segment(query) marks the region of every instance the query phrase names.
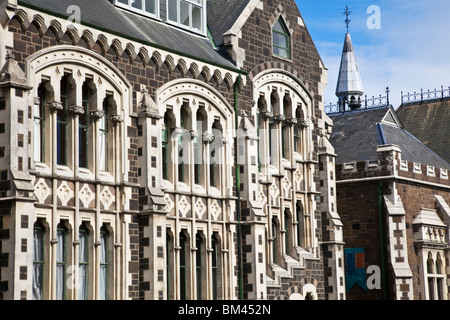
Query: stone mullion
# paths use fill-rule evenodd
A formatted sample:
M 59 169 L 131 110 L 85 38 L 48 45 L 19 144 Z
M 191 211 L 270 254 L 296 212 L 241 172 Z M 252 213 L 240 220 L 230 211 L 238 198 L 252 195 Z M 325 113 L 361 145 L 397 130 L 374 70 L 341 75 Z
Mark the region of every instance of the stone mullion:
M 100 248 L 99 248 L 101 244 L 100 239 L 100 185 L 96 183 L 95 188 L 95 215 L 94 238 L 94 280 L 93 279 L 94 287 L 94 299 L 98 300 L 100 297 L 100 270 L 99 266 L 100 256 Z M 99 121 L 102 116 L 104 116 L 104 110 L 96 110 L 91 112 L 91 116 L 93 120 L 94 134 L 94 139 L 93 144 L 95 152 L 94 169 L 96 179 L 99 179 L 99 155 L 100 151 L 98 147 L 99 135 Z
M 120 146 L 120 136 L 122 125 L 123 120 L 121 116 L 116 114 L 111 117 L 113 125 L 113 130 L 114 144 L 113 148 L 115 161 L 114 162 L 114 176 L 116 185 L 115 188 L 115 209 L 116 213 L 115 216 L 115 236 L 114 251 L 115 279 L 116 283 L 115 288 L 116 289 L 115 296 L 116 299 L 123 299 L 126 297 L 122 296 L 120 288 L 122 287 L 121 270 L 121 262 L 123 258 L 121 254 L 122 248 L 122 244 L 121 237 L 122 231 L 121 226 L 123 225 L 121 222 L 121 197 L 120 188 L 118 184 L 120 183 L 120 156 L 122 148 Z
M 50 241 L 51 249 L 50 281 L 50 293 L 49 297 L 52 301 L 56 299 L 56 260 L 57 230 L 57 184 L 58 180 L 56 179 L 57 159 L 57 154 L 56 150 L 57 146 L 57 112 L 63 108 L 63 106 L 60 102 L 54 101 L 47 104 L 47 106 L 51 112 L 51 126 L 52 156 L 51 166 L 53 175 L 52 182 L 52 205 L 51 228 L 51 237 Z M 55 98 L 59 100 L 59 86 L 55 86 L 58 88 L 55 92 Z

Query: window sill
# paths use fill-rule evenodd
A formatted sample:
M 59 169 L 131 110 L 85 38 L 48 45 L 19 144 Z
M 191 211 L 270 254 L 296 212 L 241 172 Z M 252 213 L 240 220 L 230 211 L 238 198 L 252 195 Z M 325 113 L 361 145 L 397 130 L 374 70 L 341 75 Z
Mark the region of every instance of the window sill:
M 275 58 L 291 63 L 293 63 L 293 59 L 291 58 L 287 58 L 277 55 L 272 52 L 272 57 Z
M 73 171 L 67 166 L 61 165 L 57 165 L 56 170 L 58 175 L 65 177 L 73 177 L 74 175 Z
M 114 177 L 111 173 L 104 171 L 100 171 L 99 174 L 99 176 L 101 180 L 106 182 L 110 182 L 114 183 L 115 182 Z
M 50 168 L 47 164 L 39 162 L 36 162 L 36 171 L 40 173 L 49 174 L 51 174 L 51 170 Z

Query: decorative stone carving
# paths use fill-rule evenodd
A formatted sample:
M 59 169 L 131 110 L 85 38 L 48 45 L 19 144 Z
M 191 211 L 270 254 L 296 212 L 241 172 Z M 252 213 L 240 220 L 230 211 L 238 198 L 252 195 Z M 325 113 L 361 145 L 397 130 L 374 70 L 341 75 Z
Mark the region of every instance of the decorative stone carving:
M 284 194 L 284 197 L 290 198 L 291 182 L 287 176 L 285 176 L 282 180 L 282 186 Z
M 80 190 L 79 193 L 79 198 L 83 204 L 84 207 L 88 207 L 91 202 L 95 197 L 95 195 L 89 187 L 88 185 L 84 185 Z
M 97 121 L 105 115 L 105 112 L 102 110 L 95 110 L 90 112 L 90 116 L 92 117 L 94 121 Z
M 123 122 L 123 118 L 122 116 L 118 114 L 115 114 L 110 117 L 112 118 L 110 118 L 113 124 L 114 125 L 116 126 Z
M 180 200 L 178 204 L 178 208 L 180 213 L 182 217 L 186 217 L 191 208 L 191 207 L 189 203 L 184 196 L 180 199 Z
M 174 203 L 168 194 L 165 194 L 164 199 L 166 201 L 166 205 L 165 210 L 170 213 L 174 207 Z
M 206 211 L 207 208 L 203 201 L 200 199 L 198 199 L 195 204 L 195 213 L 198 219 L 203 219 L 203 216 Z
M 296 189 L 296 190 L 300 190 L 302 179 L 303 181 L 303 176 L 301 172 L 297 169 L 294 174 L 294 181 Z
M 221 215 L 222 210 L 218 203 L 217 204 L 217 200 L 215 200 L 211 203 L 210 207 L 210 211 L 211 215 L 213 218 L 213 220 L 217 221 L 219 217 L 220 213 Z
M 114 196 L 111 192 L 109 188 L 110 187 L 105 187 L 101 193 L 100 194 L 100 200 L 103 205 L 104 209 L 109 210 L 109 209 L 113 209 L 115 208 L 110 208 L 111 205 L 114 201 Z
M 69 107 L 69 111 L 71 114 L 79 116 L 84 114 L 85 112 L 84 107 L 82 106 L 76 106 L 74 105 Z
M 269 190 L 270 190 L 271 201 L 271 205 L 275 206 L 279 206 L 279 199 L 280 193 L 279 189 L 275 183 L 271 185 Z
M 64 107 L 62 103 L 60 102 L 54 101 L 46 104 L 47 107 L 52 113 L 62 111 Z
M 62 206 L 67 206 L 67 205 L 69 201 L 73 196 L 74 194 L 73 189 L 72 191 L 64 180 L 57 190 L 57 194 L 59 199 L 60 199 Z
M 46 198 L 51 194 L 51 190 L 47 185 L 43 179 L 38 179 L 40 180 L 36 183 L 35 188 L 34 194 L 35 194 L 40 203 L 44 203 Z

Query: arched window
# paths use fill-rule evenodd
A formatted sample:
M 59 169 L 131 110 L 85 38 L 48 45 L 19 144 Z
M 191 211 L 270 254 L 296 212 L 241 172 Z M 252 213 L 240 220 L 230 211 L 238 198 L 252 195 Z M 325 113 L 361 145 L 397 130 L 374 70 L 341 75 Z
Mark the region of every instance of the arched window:
M 184 233 L 185 232 L 180 232 L 179 236 L 180 252 L 180 259 L 179 272 L 180 276 L 179 280 L 180 288 L 180 300 L 186 300 L 187 298 L 187 276 L 188 278 L 187 269 L 187 239 Z
M 67 262 L 67 230 L 63 223 L 59 223 L 57 227 L 57 240 L 58 240 L 56 248 L 56 300 L 65 300 L 66 296 L 66 284 Z
M 92 91 L 89 87 L 88 81 L 84 81 L 82 89 L 82 105 L 84 109 L 84 113 L 79 116 L 79 166 L 84 168 L 88 168 L 89 152 L 89 130 L 88 132 L 89 124 L 89 101 L 92 95 Z
M 109 234 L 106 228 L 103 226 L 100 231 L 100 281 L 99 300 L 108 300 L 108 293 L 109 285 L 108 287 L 109 269 Z
M 88 287 L 89 269 L 88 271 L 89 263 L 89 234 L 88 230 L 84 224 L 82 224 L 79 229 L 79 261 L 78 294 L 78 300 L 88 300 Z
M 281 16 L 275 23 L 272 29 L 273 52 L 273 54 L 281 57 L 289 59 L 290 57 L 290 36 L 287 28 Z
M 167 239 L 166 244 L 166 284 L 167 296 L 167 300 L 170 300 L 174 298 L 174 292 L 173 288 L 174 278 L 174 264 L 173 260 L 174 254 L 174 237 L 172 233 L 168 227 L 166 230 Z
M 203 163 L 203 144 L 202 137 L 204 132 L 205 134 L 207 127 L 206 111 L 203 105 L 197 110 L 196 117 L 196 127 L 197 135 L 194 139 L 194 184 L 202 184 L 202 170 L 201 170 Z
M 210 186 L 217 187 L 220 185 L 220 178 L 221 150 L 222 136 L 223 138 L 222 126 L 219 120 L 216 119 L 212 126 L 212 132 L 214 136 L 214 139 L 210 145 L 210 168 L 209 172 L 210 176 Z
M 277 223 L 275 218 L 273 218 L 271 223 L 272 233 L 272 262 L 276 264 L 277 262 L 278 250 L 277 227 Z
M 184 131 L 190 129 L 189 122 L 189 113 L 187 109 L 189 106 L 184 102 L 180 112 L 180 126 L 183 132 L 179 135 L 178 140 L 179 159 L 178 166 L 178 182 L 186 182 L 186 166 L 189 164 L 185 162 L 185 157 L 188 155 L 185 149 L 187 145 L 184 140 L 187 136 Z
M 43 295 L 44 265 L 44 241 L 45 231 L 44 227 L 39 220 L 34 224 L 34 247 L 33 270 L 33 300 L 43 300 Z
M 164 122 L 162 132 L 162 178 L 166 180 L 170 179 L 169 178 L 169 120 L 167 111 L 164 117 Z
M 285 209 L 284 214 L 285 232 L 285 252 L 288 256 L 290 254 L 290 250 L 291 232 L 291 227 L 289 210 L 287 209 Z
M 60 84 L 60 97 L 62 105 L 62 109 L 57 111 L 57 144 L 56 148 L 57 156 L 57 164 L 62 165 L 67 165 L 67 149 L 68 127 L 68 118 L 69 88 L 70 84 L 69 83 L 66 75 L 62 77 Z
M 203 247 L 201 234 L 197 234 L 196 237 L 196 249 L 197 247 L 196 256 L 196 271 L 197 291 L 197 300 L 202 300 L 202 288 L 203 282 L 202 284 L 203 263 L 202 259 L 203 261 L 202 253 L 203 255 L 202 245 Z
M 47 95 L 44 82 L 42 82 L 38 88 L 38 92 L 39 104 L 34 105 L 34 160 L 38 162 L 44 162 L 45 160 L 45 107 L 47 99 Z
M 99 120 L 99 142 L 98 146 L 99 150 L 99 169 L 102 171 L 108 171 L 108 138 L 109 126 L 108 119 L 110 112 L 109 107 L 108 98 L 105 98 L 103 102 L 103 113 Z
M 212 291 L 213 289 L 212 295 L 212 299 L 217 301 L 218 297 L 218 284 L 219 286 L 218 279 L 219 275 L 218 274 L 218 244 L 215 235 L 212 235 L 211 239 L 212 253 L 212 267 L 211 265 L 212 271 Z
M 296 205 L 296 209 L 297 229 L 297 245 L 300 247 L 304 246 L 303 245 L 303 240 L 302 242 L 303 234 L 303 207 L 301 203 L 302 202 L 297 202 Z

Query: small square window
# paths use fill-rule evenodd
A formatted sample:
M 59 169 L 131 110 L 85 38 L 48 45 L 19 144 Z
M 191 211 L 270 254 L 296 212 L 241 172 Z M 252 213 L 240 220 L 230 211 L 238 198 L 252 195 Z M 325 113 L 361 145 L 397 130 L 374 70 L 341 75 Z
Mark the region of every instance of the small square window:
M 18 110 L 18 122 L 19 124 L 23 124 L 24 118 L 24 112 L 22 110 Z
M 18 147 L 23 147 L 24 143 L 24 135 L 22 134 L 18 134 Z

